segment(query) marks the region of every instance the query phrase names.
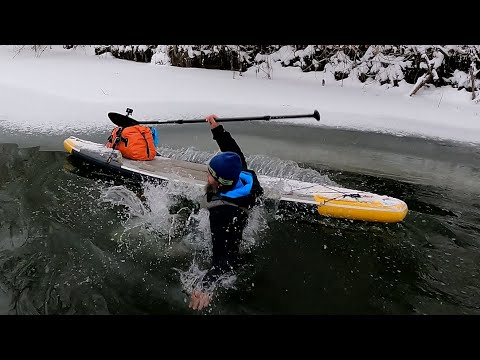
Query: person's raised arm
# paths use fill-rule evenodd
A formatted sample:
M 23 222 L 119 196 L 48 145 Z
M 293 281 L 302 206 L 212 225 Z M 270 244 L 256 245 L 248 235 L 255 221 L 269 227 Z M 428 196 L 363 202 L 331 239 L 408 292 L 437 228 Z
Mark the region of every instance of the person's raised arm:
M 213 136 L 213 138 L 217 143 L 219 147 L 222 152 L 226 152 L 228 151 L 237 153 L 240 157 L 242 162 L 242 166 L 243 170 L 247 170 L 247 166 L 245 158 L 240 148 L 229 132 L 225 130 L 223 126 L 215 121 L 218 117 L 214 114 L 213 114 L 206 117 L 206 120 L 210 125 Z

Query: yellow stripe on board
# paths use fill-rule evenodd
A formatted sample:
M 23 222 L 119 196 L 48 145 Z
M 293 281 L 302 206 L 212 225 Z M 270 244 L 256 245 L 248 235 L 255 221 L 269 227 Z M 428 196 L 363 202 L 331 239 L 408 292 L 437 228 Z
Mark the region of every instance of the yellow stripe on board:
M 64 143 L 64 148 L 66 149 L 68 153 L 72 153 L 73 150 L 75 146 L 75 141 L 72 139 L 65 139 L 63 145 Z
M 397 204 L 389 206 L 384 205 L 380 202 L 368 203 L 357 202 L 341 200 L 331 200 L 318 196 L 314 196 L 315 200 L 323 205 L 318 206 L 318 213 L 324 216 L 328 216 L 336 218 L 342 218 L 375 222 L 394 223 L 402 221 L 406 217 L 408 210 L 408 206 L 403 202 L 399 200 Z

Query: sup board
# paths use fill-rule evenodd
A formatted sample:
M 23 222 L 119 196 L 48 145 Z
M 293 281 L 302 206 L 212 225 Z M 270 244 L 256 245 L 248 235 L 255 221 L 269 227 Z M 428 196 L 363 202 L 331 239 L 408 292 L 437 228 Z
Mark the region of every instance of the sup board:
M 274 177 L 257 174 L 259 181 L 264 189 L 269 188 L 279 189 L 279 196 L 277 200 L 295 211 L 307 211 L 316 215 L 372 222 L 395 223 L 403 220 L 408 212 L 407 204 L 402 200 L 388 196 L 345 188 Z M 207 184 L 207 165 L 163 157 L 157 155 L 153 160 L 147 161 L 131 160 L 123 157 L 120 151 L 105 147 L 103 144 L 92 142 L 72 136 L 64 140 L 64 147 L 71 156 L 108 174 L 134 179 L 140 181 L 152 181 L 159 182 L 178 181 L 203 187 Z

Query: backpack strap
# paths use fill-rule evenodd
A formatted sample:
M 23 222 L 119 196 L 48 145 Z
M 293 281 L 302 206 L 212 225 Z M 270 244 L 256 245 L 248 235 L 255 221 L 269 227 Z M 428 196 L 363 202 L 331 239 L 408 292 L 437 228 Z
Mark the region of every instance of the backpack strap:
M 112 144 L 112 151 L 110 155 L 107 160 L 107 163 L 110 163 L 112 159 L 114 152 L 115 148 L 122 139 L 125 143 L 127 145 L 128 140 L 121 137 L 121 134 L 123 130 L 123 127 L 119 127 L 116 133 L 115 139 L 114 140 Z M 108 139 L 109 142 L 112 142 L 113 138 L 111 134 Z
M 119 127 L 116 133 L 116 136 L 113 142 L 112 147 L 114 150 L 120 141 L 123 141 L 125 144 L 125 146 L 128 146 L 128 139 L 120 137 L 124 128 L 123 127 Z M 109 138 L 109 141 L 111 141 L 112 137 L 111 135 Z

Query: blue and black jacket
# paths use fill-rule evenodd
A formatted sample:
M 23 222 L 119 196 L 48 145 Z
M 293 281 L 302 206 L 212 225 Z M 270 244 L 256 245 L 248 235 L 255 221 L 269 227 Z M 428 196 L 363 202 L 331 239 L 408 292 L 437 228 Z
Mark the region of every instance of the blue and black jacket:
M 238 264 L 239 247 L 242 239 L 243 231 L 247 223 L 249 210 L 254 206 L 260 203 L 263 194 L 263 190 L 258 180 L 256 173 L 252 170 L 248 169 L 244 155 L 236 142 L 231 136 L 229 132 L 225 130 L 223 126 L 220 125 L 211 130 L 214 138 L 222 152 L 230 151 L 238 154 L 241 158 L 243 171 L 241 172 L 239 182 L 228 188 L 222 188 L 216 193 L 207 193 L 207 204 L 210 214 L 210 225 L 212 237 L 212 266 L 204 278 L 204 282 L 209 282 L 213 281 L 222 274 L 236 268 Z

